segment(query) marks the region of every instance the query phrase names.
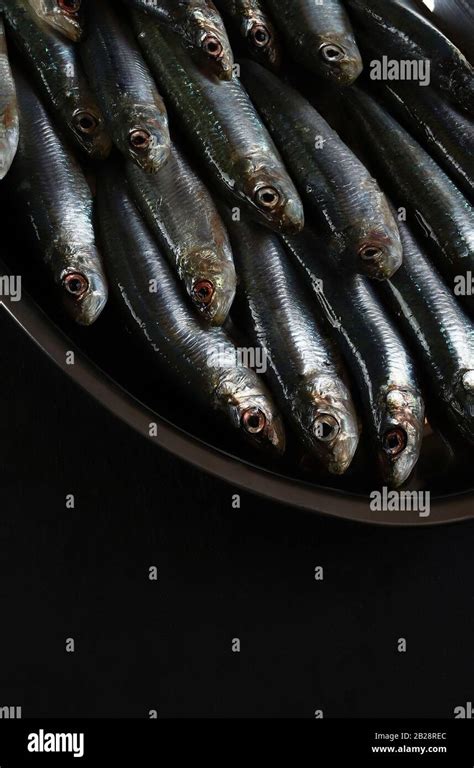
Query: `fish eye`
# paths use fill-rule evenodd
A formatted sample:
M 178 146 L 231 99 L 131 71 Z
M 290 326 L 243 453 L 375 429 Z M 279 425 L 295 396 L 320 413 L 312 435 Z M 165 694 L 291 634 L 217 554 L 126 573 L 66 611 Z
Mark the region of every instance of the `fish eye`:
M 383 437 L 383 449 L 389 456 L 394 457 L 398 456 L 407 446 L 407 435 L 404 429 L 400 427 L 395 427 L 388 430 Z
M 58 7 L 66 13 L 71 14 L 76 14 L 79 12 L 81 5 L 81 0 L 57 0 Z
M 89 288 L 89 281 L 82 273 L 76 272 L 69 273 L 63 278 L 62 283 L 65 290 L 75 298 L 78 299 L 82 298 Z
M 241 419 L 243 429 L 250 434 L 259 434 L 265 429 L 266 423 L 266 416 L 259 408 L 248 408 L 243 413 Z
M 196 303 L 204 306 L 208 306 L 212 300 L 215 291 L 213 283 L 205 279 L 197 281 L 193 286 L 192 293 L 193 298 Z
M 340 426 L 335 417 L 329 414 L 321 414 L 315 419 L 314 426 L 314 431 L 316 438 L 323 442 L 328 442 L 334 439 L 339 432 Z
M 203 41 L 203 49 L 211 58 L 218 59 L 222 56 L 223 52 L 223 47 L 221 43 L 218 38 L 212 35 L 206 35 Z
M 367 245 L 360 248 L 359 254 L 362 260 L 372 262 L 378 260 L 382 255 L 382 251 L 378 247 L 371 245 Z
M 77 111 L 73 118 L 73 121 L 76 128 L 79 132 L 85 135 L 91 135 L 98 129 L 99 123 L 97 119 L 94 115 L 89 112 L 85 111 Z
M 135 129 L 130 132 L 129 137 L 129 142 L 133 149 L 138 152 L 142 151 L 146 151 L 149 147 L 151 142 L 151 134 L 147 130 L 143 129 Z
M 320 51 L 320 55 L 326 62 L 331 63 L 335 63 L 340 61 L 344 58 L 345 54 L 344 50 L 338 46 L 332 43 L 328 43 L 321 46 Z
M 268 29 L 265 25 L 261 24 L 255 24 L 250 31 L 250 37 L 252 42 L 255 46 L 259 48 L 263 48 L 270 44 L 271 40 L 271 35 Z
M 280 200 L 280 196 L 278 192 L 275 188 L 269 186 L 265 186 L 258 189 L 255 194 L 255 203 L 259 206 L 271 210 L 275 208 L 279 204 Z

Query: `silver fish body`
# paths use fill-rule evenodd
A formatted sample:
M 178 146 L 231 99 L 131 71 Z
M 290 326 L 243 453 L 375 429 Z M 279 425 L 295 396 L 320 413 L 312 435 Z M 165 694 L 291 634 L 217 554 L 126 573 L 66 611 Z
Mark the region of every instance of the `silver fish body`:
M 105 0 L 93 0 L 88 9 L 87 35 L 81 45 L 82 60 L 89 80 L 96 94 L 113 141 L 121 152 L 148 173 L 156 173 L 168 159 L 170 148 L 170 138 L 166 108 L 132 33 Z
M 42 260 L 49 269 L 60 293 L 67 312 L 78 324 L 89 325 L 97 319 L 107 301 L 107 285 L 95 240 L 92 222 L 92 196 L 87 182 L 72 153 L 59 137 L 38 98 L 25 80 L 15 72 L 20 120 L 20 140 L 17 154 L 12 168 L 10 189 L 33 237 Z
M 177 116 L 183 131 L 216 188 L 235 206 L 244 208 L 259 221 L 275 229 L 299 231 L 304 224 L 304 213 L 300 198 L 267 131 L 239 80 L 235 78 L 228 82 L 213 81 L 203 75 L 173 38 L 147 23 L 144 16 L 134 13 L 133 18 L 140 43 L 160 86 Z
M 231 248 L 226 230 L 210 194 L 177 146 L 173 144 L 169 161 L 156 177 L 148 177 L 131 163 L 127 164 L 126 171 L 133 197 L 152 231 L 156 237 L 161 249 L 179 275 L 193 304 L 204 319 L 215 325 L 222 325 L 226 319 L 234 298 L 236 286 L 236 277 Z
M 221 328 L 209 328 L 190 310 L 171 270 L 129 196 L 123 178 L 115 169 L 110 168 L 99 177 L 98 196 L 98 221 L 110 285 L 127 324 L 136 339 L 159 371 L 164 371 L 185 396 L 211 413 L 220 414 L 229 425 L 254 445 L 277 455 L 284 451 L 285 440 L 283 424 L 269 393 L 256 373 L 239 363 L 236 347 Z M 157 286 L 157 290 L 150 290 L 150 286 Z
M 5 4 L 4 11 L 7 29 L 27 64 L 45 103 L 49 106 L 76 144 L 92 158 L 104 158 L 110 153 L 111 141 L 106 131 L 104 119 L 95 97 L 91 92 L 83 72 L 77 47 L 70 41 L 64 38 L 39 18 L 26 0 L 16 0 Z
M 300 266 L 309 281 L 316 299 L 315 306 L 334 338 L 357 387 L 361 404 L 364 429 L 377 459 L 383 481 L 394 487 L 399 487 L 407 480 L 418 460 L 423 439 L 425 407 L 414 362 L 404 341 L 392 324 L 367 279 L 357 274 L 345 280 L 343 291 L 336 263 L 319 238 L 307 228 L 301 235 L 283 237 L 290 254 Z
M 233 222 L 228 216 L 228 227 L 234 249 L 239 277 L 239 308 L 238 321 L 246 331 L 254 346 L 261 351 L 272 390 L 277 398 L 282 412 L 289 418 L 296 433 L 307 449 L 315 455 L 325 470 L 338 475 L 344 474 L 350 465 L 359 442 L 359 429 L 352 397 L 344 379 L 342 365 L 334 344 L 317 324 L 311 304 L 311 294 L 298 278 L 296 270 L 277 235 L 257 225 L 244 222 Z
M 19 125 L 17 104 L 15 84 L 10 66 L 3 22 L 0 16 L 0 180 L 5 177 L 10 168 L 17 150 L 19 138 Z

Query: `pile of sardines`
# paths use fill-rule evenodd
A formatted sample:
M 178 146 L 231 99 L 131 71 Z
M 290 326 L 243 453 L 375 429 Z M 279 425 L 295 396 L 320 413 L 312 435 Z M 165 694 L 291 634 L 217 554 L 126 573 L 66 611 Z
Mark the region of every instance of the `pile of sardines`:
M 424 433 L 434 429 L 467 447 L 474 442 L 474 152 L 473 148 L 474 68 L 455 39 L 448 39 L 414 0 L 71 0 L 1 0 L 0 171 L 5 184 L 68 313 L 81 325 L 93 325 L 111 294 L 127 328 L 154 366 L 183 392 L 253 444 L 278 456 L 285 451 L 285 430 L 309 459 L 317 477 L 346 473 L 360 444 L 369 474 L 396 488 L 407 481 L 419 457 Z M 474 10 L 464 3 L 465 24 L 474 25 Z M 260 363 L 259 371 L 247 362 L 252 349 Z

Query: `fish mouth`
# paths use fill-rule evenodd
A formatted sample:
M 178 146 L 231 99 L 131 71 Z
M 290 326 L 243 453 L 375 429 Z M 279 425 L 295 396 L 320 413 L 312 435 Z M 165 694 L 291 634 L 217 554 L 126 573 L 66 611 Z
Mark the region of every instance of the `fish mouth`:
M 95 322 L 104 308 L 107 301 L 108 291 L 105 278 L 97 273 L 78 268 L 63 271 L 60 277 L 60 283 L 63 293 L 63 302 L 67 311 L 78 324 L 88 326 Z
M 363 68 L 363 62 L 355 41 L 327 40 L 320 43 L 318 50 L 318 55 L 325 74 L 331 79 L 336 80 L 339 85 L 344 86 L 350 85 L 361 75 Z
M 72 128 L 81 145 L 90 157 L 97 159 L 105 159 L 110 153 L 112 146 L 112 142 L 105 128 L 103 120 L 94 110 L 83 108 L 75 111 L 72 117 Z
M 390 247 L 385 239 L 375 237 L 366 241 L 359 247 L 358 254 L 359 271 L 374 280 L 383 280 L 390 279 L 400 267 L 403 259 L 402 250 L 394 246 Z
M 237 279 L 233 263 L 229 261 L 224 261 L 212 252 L 204 251 L 189 253 L 180 269 L 187 289 L 194 306 L 206 322 L 213 326 L 221 326 L 225 321 L 229 313 L 235 296 Z

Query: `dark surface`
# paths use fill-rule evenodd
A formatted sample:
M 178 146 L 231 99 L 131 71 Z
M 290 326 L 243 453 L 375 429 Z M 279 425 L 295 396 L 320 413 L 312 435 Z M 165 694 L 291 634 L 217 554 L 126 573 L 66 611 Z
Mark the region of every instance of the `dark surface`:
M 405 716 L 453 717 L 453 708 L 473 699 L 474 592 L 472 574 L 473 524 L 409 530 L 376 528 L 316 517 L 242 494 L 240 510 L 231 508 L 234 489 L 182 464 L 123 426 L 75 386 L 3 315 L 0 377 L 2 496 L 0 523 L 0 706 L 22 706 L 22 716 L 147 717 L 151 708 L 163 716 L 312 716 L 315 709 L 324 709 L 324 717 Z M 159 582 L 149 582 L 147 569 L 154 564 L 159 568 Z M 75 493 L 76 509 L 65 509 L 65 495 Z M 324 581 L 314 581 L 314 567 L 324 566 Z M 397 639 L 407 639 L 407 653 L 397 653 Z M 64 650 L 69 636 L 76 640 L 75 653 Z M 242 652 L 232 654 L 231 643 L 238 636 Z

